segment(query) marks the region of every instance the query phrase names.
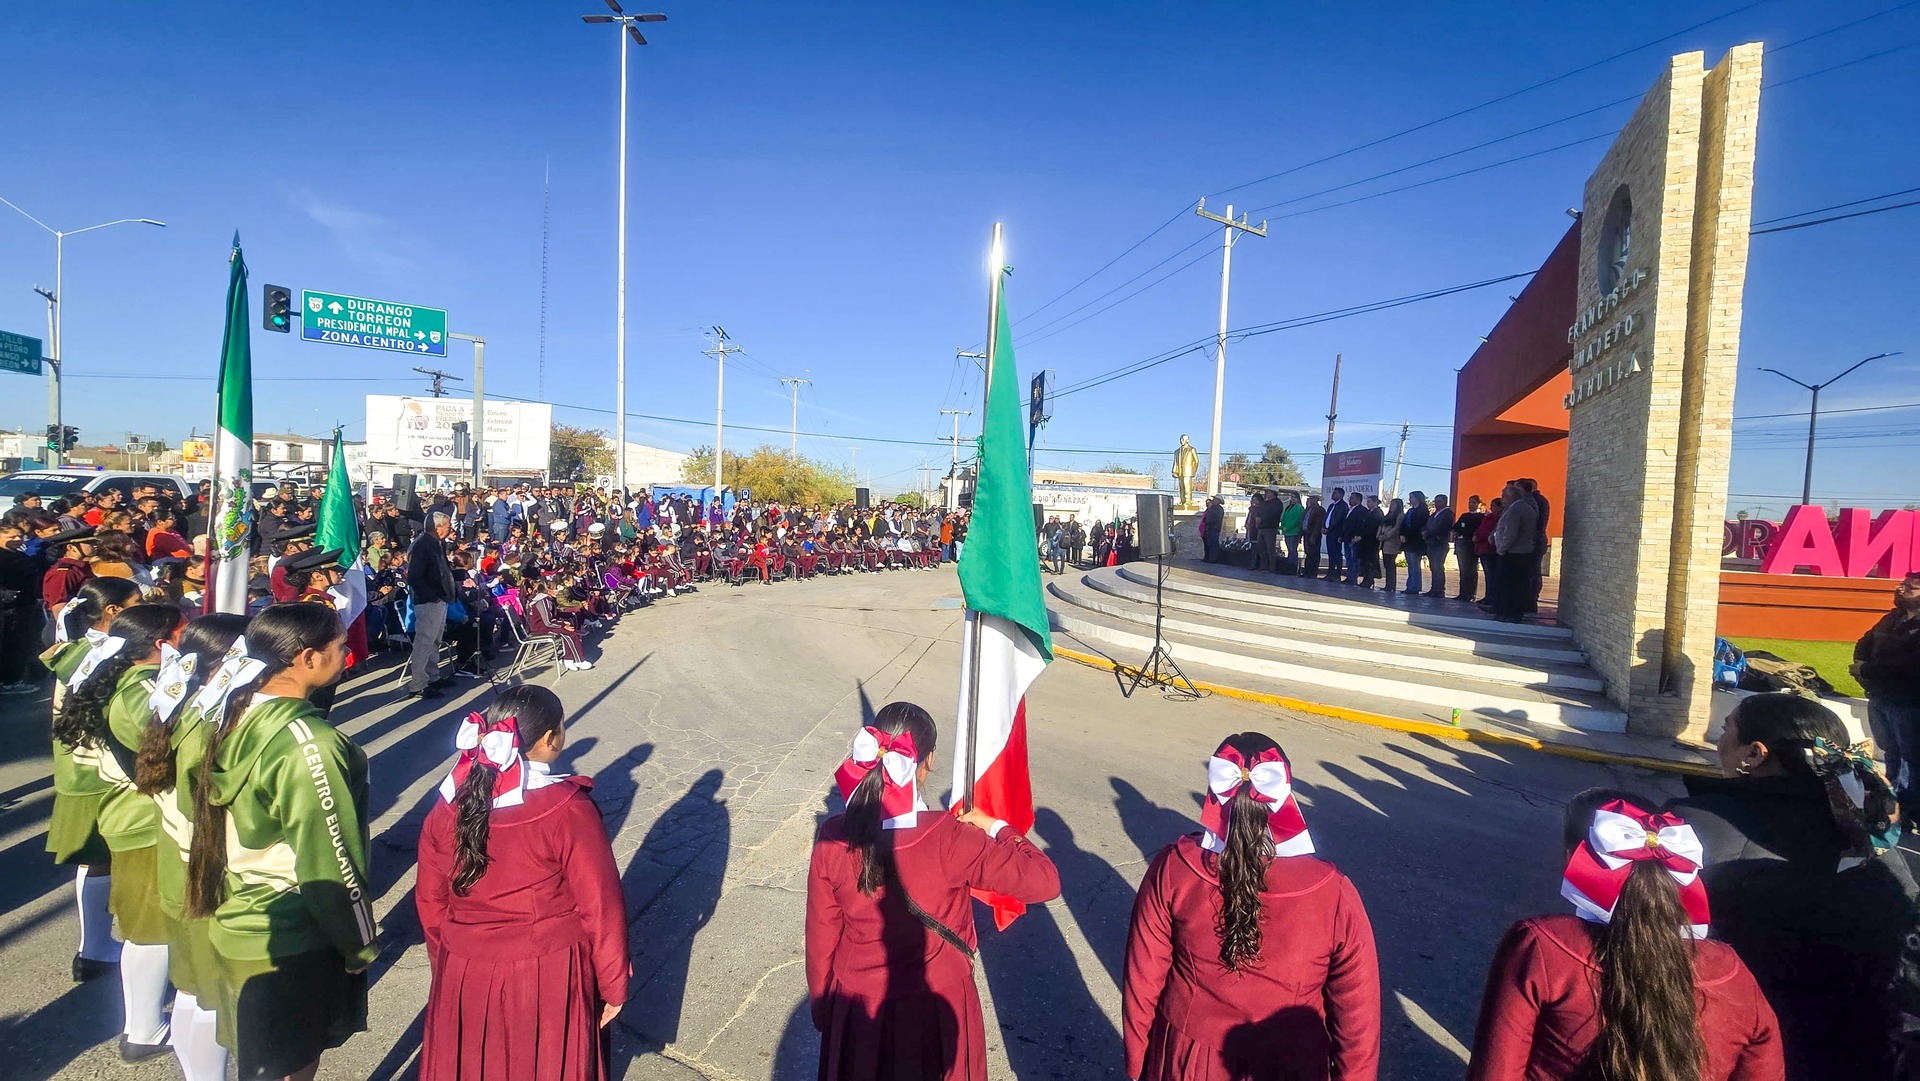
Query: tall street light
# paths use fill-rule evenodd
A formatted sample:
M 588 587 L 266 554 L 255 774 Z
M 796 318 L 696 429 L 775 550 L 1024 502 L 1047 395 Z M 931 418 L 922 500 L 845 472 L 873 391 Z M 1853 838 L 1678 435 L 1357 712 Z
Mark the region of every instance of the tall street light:
M 1765 367 L 1759 369 L 1782 377 L 1811 392 L 1809 424 L 1803 481 L 1802 505 L 1811 504 L 1811 484 L 1820 393 L 1824 389 L 1832 385 L 1871 361 L 1901 354 L 1898 350 L 1871 356 L 1860 361 L 1831 379 L 1819 384 L 1809 384 L 1776 369 Z
M 582 21 L 591 24 L 616 24 L 625 30 L 620 39 L 620 74 L 618 196 L 616 381 L 615 486 L 623 500 L 627 497 L 625 464 L 626 382 L 627 158 L 628 38 L 640 45 L 648 44 L 636 24 L 666 21 L 666 16 L 660 13 L 626 14 L 616 0 L 604 0 L 612 15 L 582 15 Z
M 56 284 L 51 294 L 36 287 L 37 292 L 48 300 L 51 316 L 50 329 L 52 356 L 45 359 L 49 375 L 48 410 L 52 435 L 49 442 L 48 461 L 51 466 L 61 465 L 64 455 L 61 380 L 64 355 L 61 345 L 61 332 L 63 300 L 63 242 L 66 237 L 122 224 L 143 224 L 164 227 L 164 222 L 148 218 L 125 218 L 73 230 L 56 230 L 4 197 L 0 197 L 0 201 L 53 235 L 56 241 Z

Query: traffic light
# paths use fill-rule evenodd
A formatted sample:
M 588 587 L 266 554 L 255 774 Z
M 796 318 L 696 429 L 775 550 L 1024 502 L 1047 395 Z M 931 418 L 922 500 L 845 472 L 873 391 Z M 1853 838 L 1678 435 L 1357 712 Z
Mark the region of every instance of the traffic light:
M 59 433 L 60 426 L 50 423 L 46 428 L 46 448 L 51 451 L 59 451 L 63 448 Z
M 266 330 L 284 333 L 290 332 L 292 320 L 292 303 L 291 292 L 287 287 L 268 284 L 263 286 L 263 326 Z
M 452 457 L 457 460 L 464 460 L 470 458 L 472 453 L 472 445 L 470 433 L 470 422 L 460 421 L 451 424 L 452 440 Z
M 79 433 L 76 427 L 69 425 L 64 427 L 64 445 L 62 449 L 69 451 L 75 448 L 79 443 Z

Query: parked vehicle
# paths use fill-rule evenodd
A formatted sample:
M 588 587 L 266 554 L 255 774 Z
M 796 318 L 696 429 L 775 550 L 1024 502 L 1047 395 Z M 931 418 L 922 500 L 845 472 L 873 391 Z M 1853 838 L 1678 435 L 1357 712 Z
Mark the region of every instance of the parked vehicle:
M 17 472 L 0 479 L 0 509 L 11 504 L 13 496 L 29 493 L 39 494 L 44 500 L 115 488 L 129 501 L 135 485 L 151 484 L 164 490 L 171 490 L 184 508 L 191 511 L 195 502 L 193 487 L 183 477 L 158 473 L 92 470 L 76 468 L 58 468 Z

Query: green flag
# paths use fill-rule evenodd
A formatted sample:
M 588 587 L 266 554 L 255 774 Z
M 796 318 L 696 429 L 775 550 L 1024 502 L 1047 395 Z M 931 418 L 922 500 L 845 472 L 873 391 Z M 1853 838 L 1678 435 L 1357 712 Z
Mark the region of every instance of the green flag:
M 1005 313 L 1005 272 L 1002 268 L 999 303 L 983 429 L 980 439 L 974 502 L 958 571 L 967 607 L 978 613 L 1000 617 L 1019 625 L 1042 657 L 1051 660 L 1049 627 L 1042 588 L 1031 504 L 1031 489 L 1023 432 L 1024 404 L 1015 364 L 1010 320 Z
M 340 428 L 335 429 L 328 477 L 316 518 L 316 545 L 322 550 L 341 549 L 339 564 L 345 573 L 337 590 L 347 600 L 342 616 L 349 623 L 366 608 L 366 574 L 361 559 L 361 538 L 352 499 L 351 481 L 346 467 L 344 445 Z

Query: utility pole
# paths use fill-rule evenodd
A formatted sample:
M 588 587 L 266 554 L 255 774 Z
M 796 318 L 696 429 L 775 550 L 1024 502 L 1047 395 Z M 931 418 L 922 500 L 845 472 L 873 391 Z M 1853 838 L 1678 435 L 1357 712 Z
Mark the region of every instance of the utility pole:
M 702 354 L 714 357 L 717 363 L 716 406 L 716 426 L 714 448 L 714 487 L 716 500 L 720 497 L 723 484 L 723 416 L 724 394 L 724 367 L 727 354 L 745 351 L 741 347 L 731 346 L 729 337 L 723 328 L 716 325 L 712 329 L 708 339 L 713 343 L 713 348 L 702 350 Z
M 1394 478 L 1390 498 L 1399 496 L 1405 448 L 1410 432 L 1410 421 L 1403 421 L 1400 433 L 1395 465 Z
M 455 374 L 435 369 L 430 369 L 416 366 L 411 369 L 418 373 L 428 376 L 432 379 L 431 396 L 437 398 L 446 396 L 444 381 L 448 379 L 458 380 L 463 378 Z
M 970 410 L 952 410 L 942 409 L 941 414 L 953 417 L 953 433 L 949 440 L 952 452 L 947 489 L 948 494 L 947 501 L 949 510 L 955 509 L 958 475 L 958 429 L 960 417 L 973 415 Z
M 790 441 L 790 460 L 797 459 L 797 401 L 800 385 L 811 385 L 811 380 L 802 378 L 784 377 L 779 380 L 782 384 L 790 385 L 792 396 L 792 411 Z
M 1808 435 L 1803 478 L 1802 505 L 1811 503 L 1811 488 L 1820 392 L 1871 361 L 1901 355 L 1901 350 L 1871 356 L 1858 362 L 1835 377 L 1818 384 L 1809 384 L 1774 368 L 1762 367 L 1760 371 L 1776 374 L 1811 392 Z
M 1326 441 L 1323 454 L 1323 477 L 1326 464 L 1330 460 L 1334 450 L 1335 431 L 1340 373 L 1342 364 L 1342 355 L 1337 353 L 1332 385 L 1332 395 L 1327 416 L 1328 425 Z
M 484 352 L 487 340 L 483 337 L 454 332 L 449 332 L 447 338 L 472 342 L 474 351 L 473 394 L 470 427 L 470 439 L 472 451 L 471 485 L 476 494 L 480 491 L 483 481 L 484 457 L 484 440 L 486 425 L 484 390 Z
M 1237 221 L 1233 219 L 1233 206 L 1228 204 L 1225 217 L 1205 212 L 1203 197 L 1195 209 L 1198 216 L 1220 223 L 1224 226 L 1219 327 L 1216 342 L 1216 369 L 1207 490 L 1210 495 L 1220 495 L 1221 421 L 1224 396 L 1225 354 L 1228 324 L 1228 306 L 1232 247 L 1240 233 L 1266 237 L 1267 221 L 1256 228 L 1249 225 L 1245 213 Z

